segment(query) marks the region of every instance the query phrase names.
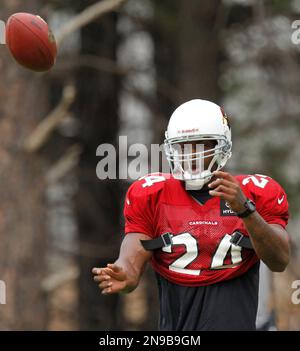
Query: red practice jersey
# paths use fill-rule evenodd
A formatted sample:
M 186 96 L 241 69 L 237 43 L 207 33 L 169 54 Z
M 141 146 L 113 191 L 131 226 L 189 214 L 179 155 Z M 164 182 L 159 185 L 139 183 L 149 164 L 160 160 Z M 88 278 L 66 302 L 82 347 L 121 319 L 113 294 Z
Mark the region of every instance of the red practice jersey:
M 186 191 L 184 182 L 175 179 L 169 174 L 156 173 L 148 175 L 133 183 L 128 190 L 125 201 L 124 213 L 125 219 L 125 234 L 132 233 L 143 233 L 153 238 L 158 237 L 164 233 L 169 232 L 172 236 L 172 245 L 154 251 L 151 263 L 155 271 L 173 283 L 188 286 L 201 286 L 208 285 L 234 278 L 246 272 L 259 260 L 253 249 L 242 248 L 230 243 L 231 234 L 237 231 L 249 236 L 242 220 L 235 215 L 223 200 L 217 197 L 212 197 L 202 205 Z M 246 197 L 254 201 L 258 212 L 268 223 L 279 224 L 285 228 L 288 221 L 288 204 L 287 197 L 281 186 L 270 177 L 256 174 L 257 175 L 242 175 L 236 176 Z

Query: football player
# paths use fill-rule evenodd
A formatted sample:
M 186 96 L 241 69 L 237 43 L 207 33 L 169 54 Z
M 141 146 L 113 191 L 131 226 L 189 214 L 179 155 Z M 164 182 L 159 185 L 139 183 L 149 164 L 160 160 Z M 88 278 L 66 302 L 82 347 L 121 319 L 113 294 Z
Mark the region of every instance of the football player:
M 121 245 L 119 257 L 115 262 L 103 267 L 93 269 L 94 278 L 104 295 L 120 292 L 130 292 L 136 288 L 147 262 L 150 261 L 157 278 L 160 302 L 159 329 L 179 331 L 190 330 L 204 331 L 209 330 L 255 330 L 255 323 L 258 300 L 258 279 L 259 261 L 262 260 L 272 271 L 283 272 L 289 261 L 289 239 L 285 229 L 288 219 L 288 202 L 286 194 L 280 185 L 270 177 L 261 174 L 235 176 L 223 170 L 224 166 L 231 155 L 231 128 L 227 116 L 219 106 L 206 100 L 195 99 L 187 102 L 178 107 L 171 116 L 166 133 L 165 152 L 171 168 L 171 174 L 150 174 L 135 182 L 129 188 L 126 196 L 124 209 L 125 223 L 125 237 Z

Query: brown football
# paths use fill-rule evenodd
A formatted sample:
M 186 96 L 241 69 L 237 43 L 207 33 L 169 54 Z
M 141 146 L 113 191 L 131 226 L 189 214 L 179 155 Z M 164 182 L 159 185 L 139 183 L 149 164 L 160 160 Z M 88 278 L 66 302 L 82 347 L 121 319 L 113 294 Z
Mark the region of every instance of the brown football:
M 39 16 L 28 13 L 15 13 L 9 17 L 6 26 L 6 43 L 12 55 L 18 63 L 25 67 L 34 71 L 41 72 L 47 71 L 54 65 L 57 54 L 57 48 L 55 39 L 47 23 Z

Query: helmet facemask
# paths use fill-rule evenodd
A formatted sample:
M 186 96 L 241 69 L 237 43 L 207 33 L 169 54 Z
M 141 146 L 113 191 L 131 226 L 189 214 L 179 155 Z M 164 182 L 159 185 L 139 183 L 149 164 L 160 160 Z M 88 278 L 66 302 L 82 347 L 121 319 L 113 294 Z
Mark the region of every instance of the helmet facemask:
M 187 189 L 200 189 L 212 178 L 212 172 L 220 169 L 224 166 L 231 155 L 231 142 L 223 135 L 203 135 L 185 136 L 174 138 L 169 138 L 166 132 L 165 149 L 166 157 L 169 163 L 174 178 L 185 181 Z M 215 147 L 204 150 L 204 143 L 208 141 L 215 141 Z M 196 150 L 192 150 L 192 146 L 191 143 L 197 141 Z M 205 160 L 211 158 L 209 164 L 205 168 Z

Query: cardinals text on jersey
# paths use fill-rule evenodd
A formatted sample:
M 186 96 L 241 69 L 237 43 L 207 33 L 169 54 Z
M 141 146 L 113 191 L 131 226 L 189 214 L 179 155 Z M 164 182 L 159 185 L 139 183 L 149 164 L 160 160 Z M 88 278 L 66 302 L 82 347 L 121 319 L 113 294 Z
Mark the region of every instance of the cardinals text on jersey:
M 161 249 L 155 250 L 151 263 L 154 269 L 171 282 L 188 286 L 203 286 L 234 278 L 244 273 L 257 262 L 258 258 L 253 250 L 244 248 L 230 243 L 231 236 L 235 231 L 239 231 L 248 237 L 248 234 L 242 220 L 235 215 L 223 200 L 217 197 L 212 197 L 202 205 L 193 198 L 185 189 L 183 182 L 175 179 L 169 174 L 156 173 L 148 175 L 132 184 L 126 195 L 124 211 L 125 221 L 125 233 L 143 233 L 153 238 L 158 237 L 164 233 L 168 232 L 172 234 L 172 244 Z M 235 177 L 239 182 L 246 196 L 255 202 L 258 213 L 269 223 L 274 223 L 285 227 L 288 220 L 288 203 L 286 195 L 280 185 L 271 178 L 263 175 L 240 175 Z

